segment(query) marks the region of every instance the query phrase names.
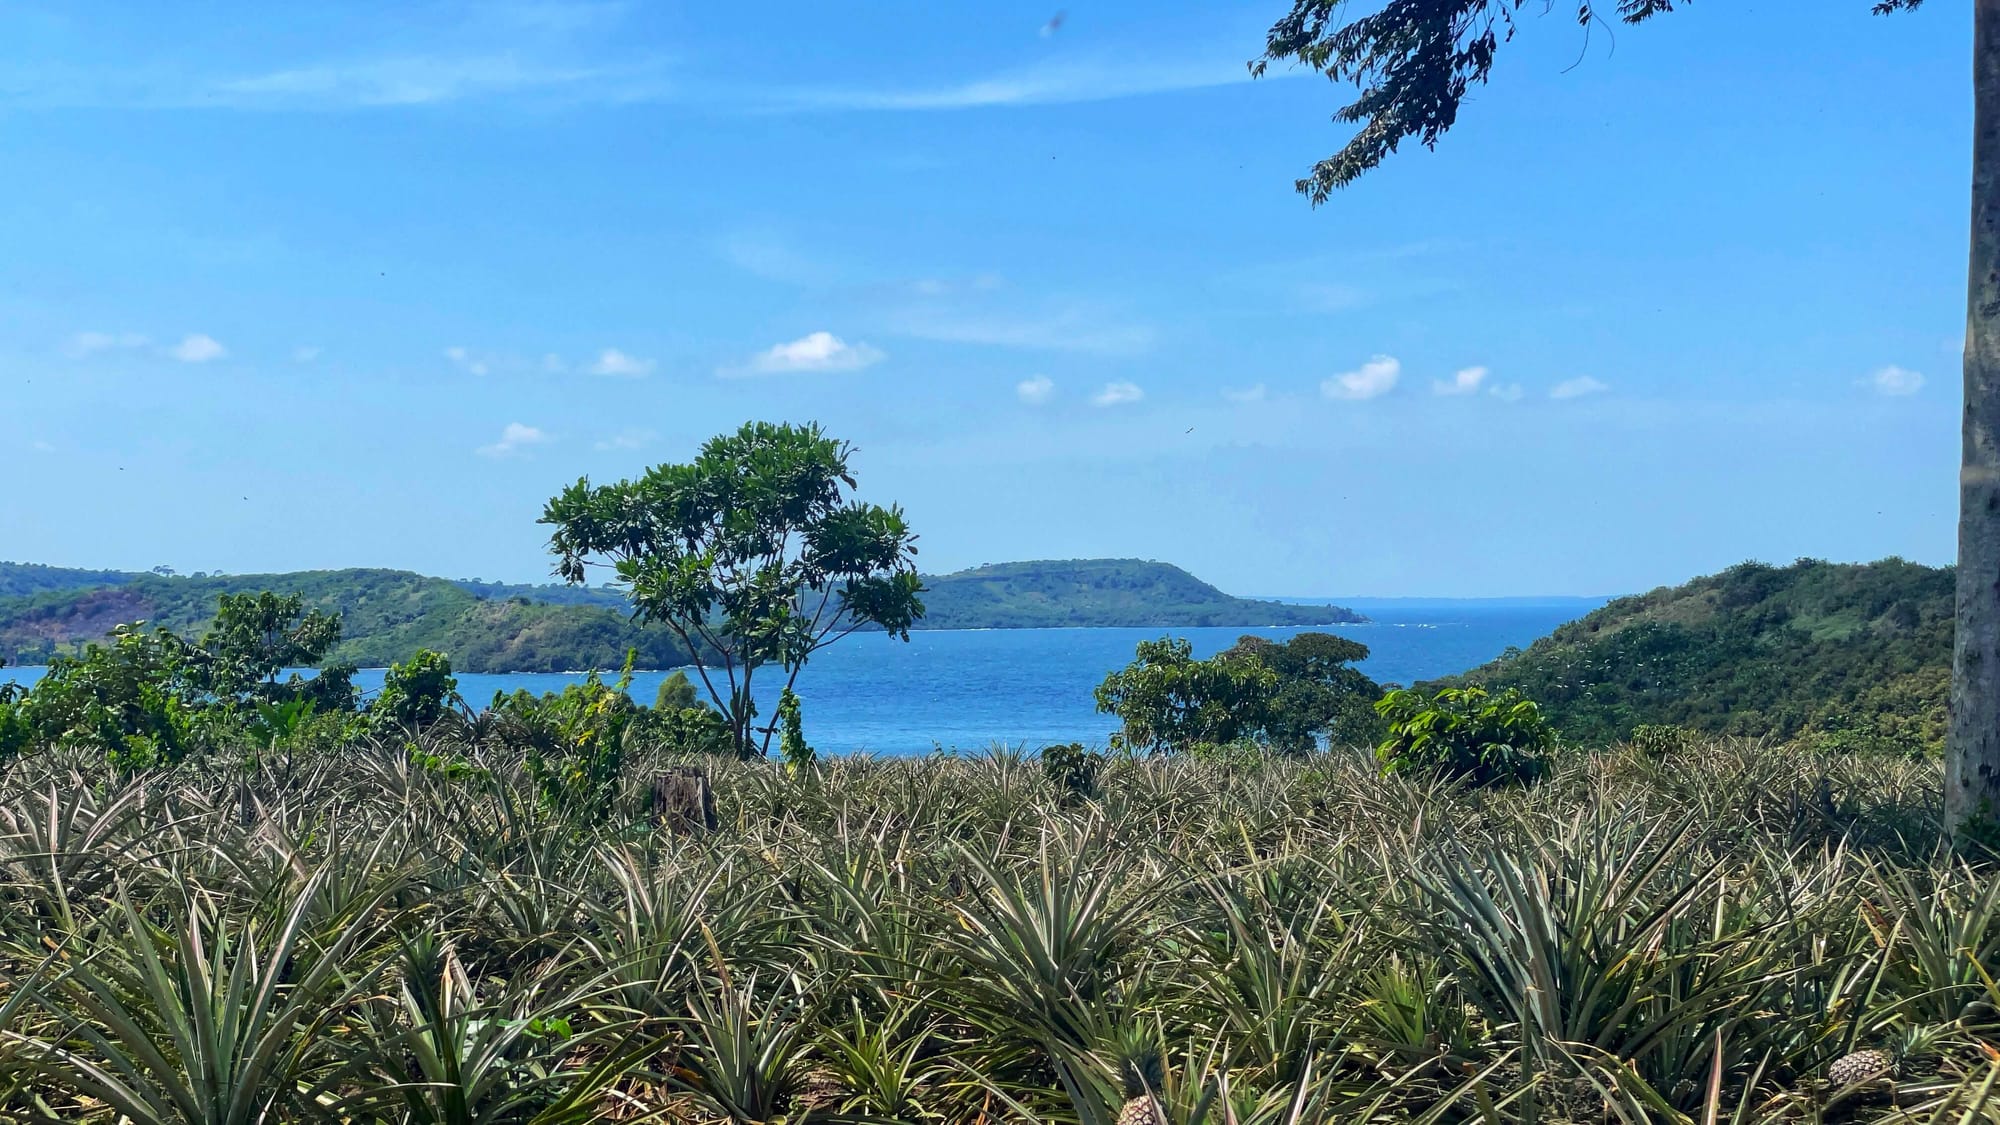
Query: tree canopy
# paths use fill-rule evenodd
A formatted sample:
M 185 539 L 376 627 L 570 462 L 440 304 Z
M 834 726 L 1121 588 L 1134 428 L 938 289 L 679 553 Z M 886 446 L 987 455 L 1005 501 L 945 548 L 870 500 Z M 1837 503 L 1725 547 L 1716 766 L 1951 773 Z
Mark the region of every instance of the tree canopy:
M 1530 0 L 1385 0 L 1373 11 L 1355 17 L 1349 0 L 1294 0 L 1291 10 L 1268 31 L 1265 55 L 1249 64 L 1253 75 L 1262 76 L 1272 63 L 1296 63 L 1359 89 L 1355 98 L 1335 113 L 1334 121 L 1360 127 L 1337 153 L 1316 163 L 1295 186 L 1317 206 L 1395 153 L 1403 141 L 1413 138 L 1430 148 L 1456 124 L 1461 105 L 1471 87 L 1488 82 L 1498 50 L 1517 33 L 1521 11 Z M 1586 29 L 1610 21 L 1634 25 L 1675 10 L 1677 0 L 1573 0 L 1575 23 Z M 1867 0 L 1876 14 L 1917 9 L 1924 0 Z M 1535 11 L 1550 10 L 1549 0 L 1537 0 Z
M 903 640 L 924 610 L 921 580 L 914 567 L 915 537 L 900 509 L 861 502 L 848 495 L 857 487 L 848 467 L 853 447 L 827 435 L 818 425 L 752 423 L 706 442 L 691 463 L 657 465 L 638 479 L 595 487 L 583 478 L 549 502 L 540 522 L 554 528 L 550 541 L 561 578 L 581 585 L 593 566 L 608 566 L 630 595 L 639 619 L 664 625 L 693 653 L 700 678 L 728 721 L 740 754 L 766 751 L 775 726 L 761 727 L 762 741 L 753 739 L 751 681 L 759 667 L 776 663 L 790 688 L 814 651 L 871 624 Z

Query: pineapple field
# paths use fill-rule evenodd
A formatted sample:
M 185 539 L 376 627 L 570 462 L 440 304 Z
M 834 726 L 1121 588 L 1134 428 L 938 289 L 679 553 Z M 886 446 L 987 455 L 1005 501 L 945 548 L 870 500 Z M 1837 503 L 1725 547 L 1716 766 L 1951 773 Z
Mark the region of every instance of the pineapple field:
M 86 752 L 55 749 L 14 762 L 0 778 L 0 1121 L 105 1124 L 632 1122 L 1259 1125 L 1350 1122 L 2000 1122 L 2000 876 L 1940 849 L 1936 762 L 1725 741 L 1556 755 L 1537 784 L 1485 790 L 1381 770 L 1361 751 L 1266 759 L 1115 758 L 1095 764 L 997 750 L 975 757 L 828 760 L 799 768 L 637 751 L 574 801 L 506 748 L 432 735 L 244 766 L 210 758 L 121 773 Z

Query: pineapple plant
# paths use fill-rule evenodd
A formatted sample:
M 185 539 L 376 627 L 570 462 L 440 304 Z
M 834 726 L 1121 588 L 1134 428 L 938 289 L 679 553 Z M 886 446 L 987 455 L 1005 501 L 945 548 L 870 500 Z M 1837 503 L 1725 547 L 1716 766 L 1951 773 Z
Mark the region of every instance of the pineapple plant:
M 1121 1036 L 1120 1049 L 1124 1100 L 1114 1125 L 1167 1125 L 1164 1109 L 1158 1095 L 1164 1086 L 1164 1065 L 1160 1049 L 1151 1038 L 1136 1030 Z
M 1933 1076 L 1938 1070 L 1939 1044 L 1945 1033 L 1945 1028 L 1919 1026 L 1905 1028 L 1886 1049 L 1869 1048 L 1853 1051 L 1835 1060 L 1828 1069 L 1827 1078 L 1835 1086 L 1849 1086 L 1890 1078 L 1912 1079 Z
M 1896 1067 L 1896 1057 L 1888 1051 L 1876 1049 L 1864 1049 L 1846 1054 L 1835 1060 L 1829 1067 L 1827 1074 L 1829 1080 L 1833 1085 L 1842 1087 L 1860 1084 L 1889 1076 Z

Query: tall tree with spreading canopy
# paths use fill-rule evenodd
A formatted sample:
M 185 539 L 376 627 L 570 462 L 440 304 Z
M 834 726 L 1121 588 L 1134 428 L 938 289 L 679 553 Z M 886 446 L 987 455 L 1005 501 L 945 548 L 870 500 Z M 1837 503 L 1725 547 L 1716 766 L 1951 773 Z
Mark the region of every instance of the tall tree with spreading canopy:
M 1967 327 L 1963 359 L 1964 395 L 1955 642 L 1945 793 L 1946 826 L 1963 842 L 2000 840 L 2000 0 L 1974 0 L 1973 67 L 1974 133 Z M 1496 54 L 1517 32 L 1517 15 L 1529 0 L 1382 0 L 1355 16 L 1347 0 L 1294 0 L 1291 10 L 1270 29 L 1264 55 L 1249 66 L 1259 76 L 1273 63 L 1296 63 L 1358 88 L 1355 98 L 1335 113 L 1335 121 L 1359 127 L 1340 151 L 1316 164 L 1295 186 L 1317 206 L 1379 164 L 1411 137 L 1430 148 L 1454 125 L 1468 90 L 1489 80 Z M 1609 18 L 1633 25 L 1675 10 L 1677 0 L 1578 0 L 1575 18 L 1584 25 Z M 1872 0 L 1871 10 L 1882 15 L 1918 9 L 1924 0 Z
M 583 583 L 590 566 L 610 566 L 643 620 L 663 624 L 692 652 L 699 677 L 728 724 L 737 753 L 751 757 L 767 752 L 776 723 L 756 728 L 752 681 L 760 667 L 778 665 L 789 692 L 812 653 L 858 629 L 873 625 L 904 641 L 923 610 L 914 538 L 900 508 L 863 503 L 850 497 L 857 484 L 848 467 L 853 448 L 812 425 L 750 423 L 705 443 L 694 462 L 655 466 L 638 479 L 598 487 L 582 479 L 550 501 L 540 522 L 551 526 L 558 574 L 571 583 Z

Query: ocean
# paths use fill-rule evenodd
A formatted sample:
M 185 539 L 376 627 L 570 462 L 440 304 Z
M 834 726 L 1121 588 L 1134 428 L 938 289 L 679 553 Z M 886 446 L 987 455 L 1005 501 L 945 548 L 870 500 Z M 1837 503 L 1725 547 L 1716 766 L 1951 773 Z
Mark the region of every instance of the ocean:
M 1060 741 L 1104 745 L 1118 723 L 1095 710 L 1091 692 L 1106 674 L 1131 662 L 1137 641 L 1171 635 L 1187 637 L 1197 657 L 1214 655 L 1247 633 L 1282 640 L 1307 628 L 1212 628 L 1168 629 L 1077 628 L 1052 629 L 917 631 L 907 644 L 874 632 L 853 635 L 816 654 L 797 683 L 807 740 L 823 753 L 920 754 L 938 748 L 976 751 L 997 743 L 1034 748 Z M 1372 619 L 1367 624 L 1324 627 L 1368 645 L 1371 656 L 1360 667 L 1379 682 L 1402 684 L 1461 672 L 1530 642 L 1589 610 L 1592 603 L 1565 601 L 1546 604 L 1352 603 Z M 459 674 L 459 691 L 473 706 L 483 706 L 498 692 L 549 692 L 584 678 L 581 674 Z M 649 704 L 668 672 L 637 672 L 630 690 L 635 699 Z M 781 683 L 767 668 L 756 683 L 761 715 L 772 714 Z M 0 681 L 34 682 L 41 668 L 0 668 Z M 381 687 L 382 670 L 362 670 L 355 683 L 366 692 Z

